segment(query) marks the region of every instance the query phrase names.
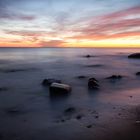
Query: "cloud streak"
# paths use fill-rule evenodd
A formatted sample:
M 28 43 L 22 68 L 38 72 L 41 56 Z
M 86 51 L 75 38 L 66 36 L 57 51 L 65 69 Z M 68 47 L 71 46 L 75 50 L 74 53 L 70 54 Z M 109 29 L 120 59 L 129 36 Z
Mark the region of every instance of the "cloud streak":
M 76 47 L 76 43 L 80 42 L 81 45 L 82 41 L 84 44 L 95 41 L 98 42 L 106 40 L 107 45 L 109 39 L 113 41 L 117 39 L 124 40 L 136 40 L 140 39 L 140 3 L 136 0 L 129 0 L 124 2 L 125 4 L 121 3 L 122 0 L 117 1 L 116 5 L 114 5 L 115 0 L 106 0 L 102 1 L 94 0 L 86 0 L 88 1 L 80 0 L 65 1 L 63 0 L 58 1 L 56 0 L 51 0 L 47 1 L 43 0 L 38 1 L 36 0 L 27 0 L 23 1 L 17 0 L 10 1 L 6 0 L 0 0 L 0 21 L 1 19 L 0 28 L 0 36 L 4 36 L 5 40 L 4 41 L 0 38 L 0 46 L 4 45 L 6 41 L 9 41 L 9 45 L 17 45 L 21 46 L 25 45 L 43 47 L 43 46 L 48 47 L 52 46 L 59 47 L 63 46 L 64 47 L 69 46 L 74 44 Z M 115 7 L 106 8 L 112 5 Z

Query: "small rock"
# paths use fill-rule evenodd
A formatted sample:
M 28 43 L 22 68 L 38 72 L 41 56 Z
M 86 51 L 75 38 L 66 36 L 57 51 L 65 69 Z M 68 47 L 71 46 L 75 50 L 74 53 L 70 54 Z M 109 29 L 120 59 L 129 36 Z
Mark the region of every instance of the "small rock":
M 83 75 L 76 77 L 79 79 L 83 79 L 87 77 L 85 76 L 81 76 Z
M 137 72 L 136 75 L 139 76 L 140 76 L 140 72 Z
M 128 58 L 139 59 L 140 59 L 140 53 L 134 53 L 130 55 L 129 54 Z
M 77 115 L 76 118 L 78 120 L 82 119 L 83 116 L 81 115 Z
M 67 108 L 64 112 L 65 113 L 73 113 L 77 110 L 73 107 L 71 107 Z
M 89 125 L 85 127 L 90 128 L 93 127 L 91 126 L 93 125 Z
M 62 118 L 61 122 L 65 122 L 64 118 L 63 120 Z
M 66 94 L 71 92 L 71 87 L 69 85 L 57 83 L 52 83 L 49 89 L 51 94 L 58 95 Z
M 117 114 L 120 116 L 123 114 L 119 113 Z
M 1 133 L 0 136 L 0 140 L 2 140 L 4 137 Z
M 17 108 L 10 108 L 6 109 L 6 112 L 10 114 L 17 114 L 21 113 L 19 109 Z
M 94 117 L 97 119 L 100 117 L 97 115 Z
M 97 80 L 94 78 L 90 78 L 88 81 L 88 85 L 89 89 L 99 89 L 99 87 L 98 80 Z
M 44 79 L 42 83 L 43 86 L 49 86 L 53 83 L 61 83 L 61 80 L 53 79 Z
M 140 124 L 140 121 L 138 120 L 134 123 L 139 124 Z
M 112 75 L 112 76 L 105 78 L 108 79 L 121 79 L 123 77 L 120 75 Z
M 91 56 L 90 55 L 86 55 L 85 57 L 90 58 Z
M 9 89 L 5 87 L 0 87 L 0 91 L 5 91 Z

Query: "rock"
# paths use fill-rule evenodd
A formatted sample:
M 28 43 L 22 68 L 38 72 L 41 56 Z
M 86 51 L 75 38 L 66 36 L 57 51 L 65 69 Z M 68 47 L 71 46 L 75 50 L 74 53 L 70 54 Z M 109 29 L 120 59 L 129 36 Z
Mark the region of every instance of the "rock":
M 90 78 L 88 81 L 88 85 L 89 89 L 99 89 L 99 87 L 98 80 L 97 80 L 94 78 Z
M 100 117 L 97 115 L 96 114 L 95 119 L 98 119 Z
M 83 75 L 76 77 L 79 79 L 85 79 L 87 77 L 85 76 L 81 76 Z
M 71 87 L 69 85 L 57 83 L 53 83 L 51 84 L 49 90 L 50 88 L 50 93 L 54 95 L 59 95 L 66 94 L 71 92 Z
M 9 89 L 5 87 L 0 87 L 0 91 L 5 91 Z
M 140 72 L 137 72 L 136 75 L 139 76 L 140 76 Z
M 90 128 L 93 127 L 91 126 L 93 125 L 89 125 L 85 127 Z
M 73 113 L 77 110 L 73 107 L 71 107 L 67 108 L 64 112 L 65 113 Z
M 92 56 L 89 55 L 84 56 L 88 58 Z
M 53 79 L 44 79 L 42 83 L 43 86 L 49 86 L 53 83 L 61 83 L 61 80 Z
M 134 53 L 130 55 L 129 54 L 128 58 L 140 59 L 140 53 Z
M 6 111 L 6 113 L 13 115 L 11 114 L 15 115 L 14 114 L 16 115 L 21 113 L 21 112 L 18 108 L 14 107 L 10 107 L 12 108 L 8 108 L 4 111 Z
M 77 115 L 76 118 L 78 120 L 82 119 L 83 116 L 81 115 Z
M 105 78 L 108 79 L 121 79 L 123 77 L 120 75 L 112 75 L 112 76 Z
M 89 55 L 85 55 L 84 57 L 88 58 L 93 57 L 95 56 L 91 55 L 87 54 Z

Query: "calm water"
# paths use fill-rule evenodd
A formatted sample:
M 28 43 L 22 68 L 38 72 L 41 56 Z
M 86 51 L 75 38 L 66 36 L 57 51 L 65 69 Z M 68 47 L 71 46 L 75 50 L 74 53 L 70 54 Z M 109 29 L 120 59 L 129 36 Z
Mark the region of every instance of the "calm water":
M 0 48 L 0 87 L 7 87 L 8 90 L 0 92 L 0 125 L 1 123 L 0 131 L 5 134 L 9 134 L 10 139 L 14 134 L 27 140 L 29 135 L 35 139 L 43 139 L 51 138 L 58 139 L 58 137 L 68 139 L 79 136 L 83 137 L 94 137 L 93 133 L 96 134 L 100 132 L 104 134 L 104 132 L 110 134 L 110 130 L 112 129 L 112 125 L 107 125 L 109 124 L 118 121 L 115 125 L 119 124 L 121 128 L 125 127 L 124 123 L 128 120 L 127 117 L 132 115 L 123 110 L 128 110 L 134 106 L 139 104 L 140 100 L 140 78 L 134 74 L 140 70 L 140 60 L 126 58 L 128 55 L 134 52 L 140 52 L 140 49 L 86 49 L 60 48 L 20 49 L 6 49 Z M 42 87 L 41 83 L 44 78 L 52 78 L 61 79 L 63 83 L 68 84 L 72 86 L 72 91 L 70 95 L 66 97 L 57 99 L 58 98 L 51 98 L 47 88 Z M 96 92 L 88 90 L 87 83 L 89 77 L 94 77 L 99 80 L 100 90 Z M 65 109 L 72 106 L 76 108 L 77 112 L 71 116 L 65 123 L 55 123 L 64 118 L 63 113 Z M 20 115 L 9 116 L 8 114 L 4 113 L 7 108 L 13 108 L 18 109 L 21 111 Z M 113 82 L 104 78 L 112 75 L 113 74 L 119 74 L 125 76 L 119 81 Z M 84 116 L 83 120 L 78 121 L 74 118 L 79 114 L 83 114 Z M 95 110 L 99 115 L 99 119 L 92 119 L 95 117 L 90 113 Z M 95 124 L 95 129 L 87 129 L 86 126 L 90 124 Z M 75 78 L 80 75 L 84 75 L 88 77 L 85 79 L 81 79 Z M 122 110 L 125 116 L 118 117 L 117 114 Z M 83 57 L 88 54 L 95 56 L 96 57 L 87 58 Z M 129 97 L 133 95 L 133 99 Z

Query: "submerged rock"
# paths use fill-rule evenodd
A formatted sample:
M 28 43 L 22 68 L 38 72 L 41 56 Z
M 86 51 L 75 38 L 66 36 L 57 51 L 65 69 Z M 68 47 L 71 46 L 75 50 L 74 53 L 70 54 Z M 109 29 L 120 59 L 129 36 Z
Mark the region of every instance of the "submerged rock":
M 81 75 L 76 78 L 80 79 L 84 79 L 88 77 Z
M 64 113 L 73 113 L 77 110 L 73 107 L 70 107 L 66 109 L 65 108 Z
M 71 92 L 71 87 L 69 85 L 57 83 L 53 83 L 51 84 L 49 90 L 50 88 L 50 93 L 54 95 L 59 95 L 66 94 Z
M 92 56 L 89 55 L 84 56 L 88 58 Z
M 90 78 L 88 81 L 88 88 L 91 89 L 99 89 L 99 87 L 98 80 L 97 80 L 94 78 Z
M 5 87 L 0 87 L 0 91 L 7 91 L 9 89 Z
M 117 79 L 121 79 L 123 77 L 120 75 L 112 75 L 112 76 L 105 78 L 108 79 L 115 79 L 113 80 Z
M 78 120 L 82 119 L 83 115 L 77 115 L 76 118 Z
M 92 125 L 87 125 L 89 126 L 85 126 L 88 128 L 92 128 Z
M 95 57 L 95 56 L 87 54 L 88 55 L 83 56 L 87 58 Z
M 134 53 L 130 55 L 129 54 L 128 58 L 140 59 L 140 53 Z
M 136 75 L 139 76 L 140 76 L 140 72 L 137 72 Z
M 53 83 L 61 83 L 61 80 L 53 79 L 44 79 L 42 83 L 43 86 L 49 86 Z

